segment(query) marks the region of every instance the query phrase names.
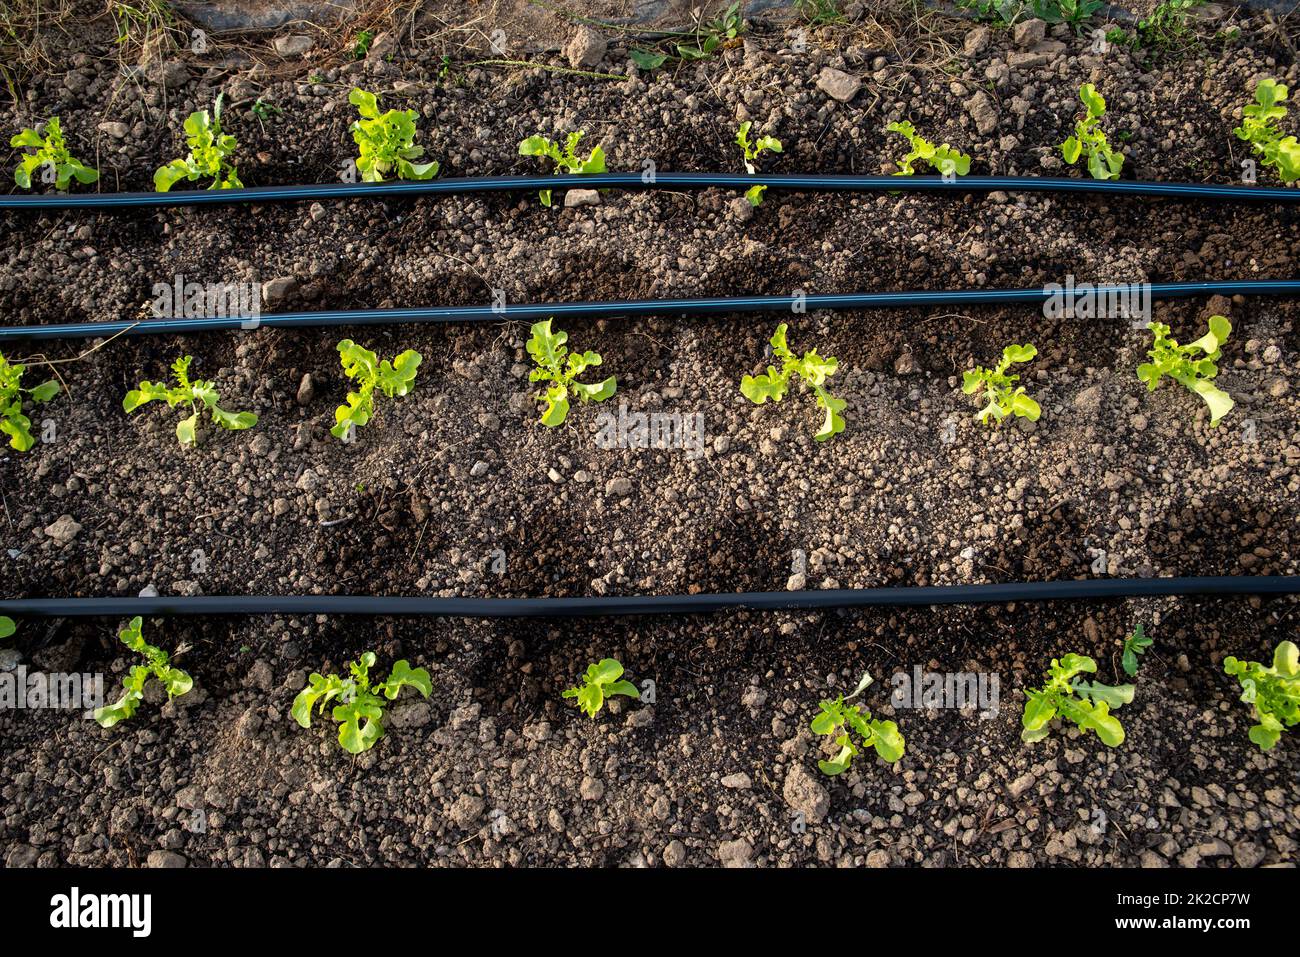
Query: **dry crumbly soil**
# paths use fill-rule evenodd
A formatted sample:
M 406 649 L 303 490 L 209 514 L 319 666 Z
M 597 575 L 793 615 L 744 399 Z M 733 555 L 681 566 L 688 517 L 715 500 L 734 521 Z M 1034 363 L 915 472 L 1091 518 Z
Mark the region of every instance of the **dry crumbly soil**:
M 629 410 L 704 415 L 704 450 L 598 448 L 595 407 L 577 408 L 560 430 L 537 424 L 521 323 L 118 338 L 59 370 L 71 390 L 33 417 L 52 420 L 56 441 L 2 459 L 6 596 L 297 593 L 579 595 L 1042 580 L 1107 575 L 1295 574 L 1300 470 L 1296 305 L 1279 299 L 1159 303 L 1155 315 L 1188 342 L 1215 311 L 1234 323 L 1219 379 L 1238 407 L 1214 430 L 1198 400 L 1170 383 L 1148 395 L 1133 373 L 1148 340 L 1126 320 L 1047 320 L 1032 309 L 908 310 L 790 316 L 791 345 L 840 359 L 832 390 L 847 401 L 848 431 L 821 445 L 810 395 L 754 408 L 738 394 L 740 376 L 761 370 L 775 316 L 566 323 L 575 348 L 599 350 Z M 289 619 L 149 623 L 168 648 L 183 643 L 199 690 L 112 733 L 54 712 L 3 715 L 7 863 L 367 864 L 384 863 L 1291 864 L 1296 857 L 1296 748 L 1258 755 L 1244 738 L 1249 716 L 1218 665 L 1225 653 L 1260 658 L 1296 631 L 1294 601 L 1170 602 L 550 624 Z M 952 46 L 945 59 L 919 23 L 888 45 L 862 23 L 813 33 L 803 53 L 791 49 L 792 28 L 769 22 L 707 64 L 638 75 L 616 43 L 596 68 L 625 80 L 468 68 L 441 77 L 441 49 L 417 29 L 391 36 L 367 60 L 340 65 L 332 52 L 245 70 L 180 54 L 124 79 L 96 29 L 68 33 L 60 72 L 30 76 L 4 124 L 15 129 L 58 113 L 76 154 L 98 162 L 104 189 L 149 189 L 154 168 L 180 153 L 179 122 L 223 90 L 245 184 L 330 181 L 350 154 L 348 90 L 357 83 L 421 114 L 419 140 L 450 176 L 533 171 L 515 147 L 524 135 L 585 129 L 616 169 L 742 169 L 731 137 L 742 118 L 784 141 L 771 171 L 890 172 L 901 141 L 882 132 L 893 118 L 972 153 L 975 172 L 1064 174 L 1056 147 L 1073 123 L 1079 83 L 1094 81 L 1110 102 L 1106 129 L 1126 149 L 1126 178 L 1234 182 L 1243 155 L 1231 131 L 1260 76 L 1296 81 L 1292 39 L 1267 21 L 1234 16 L 1243 37 L 1224 45 L 1207 26 L 1202 49 L 1178 63 L 1148 63 L 1056 28 L 1043 41 L 942 19 L 925 22 Z M 1041 284 L 1290 278 L 1298 228 L 1293 208 L 1003 195 L 962 198 L 770 193 L 757 211 L 728 191 L 607 193 L 596 206 L 544 209 L 533 195 L 3 217 L 0 306 L 9 325 L 136 316 L 158 281 L 267 282 L 271 309 L 486 303 L 501 288 L 511 302 Z M 899 715 L 909 754 L 893 769 L 868 760 L 836 783 L 818 782 L 808 721 L 817 698 L 869 668 L 879 679 L 914 666 L 999 673 L 1004 707 L 992 722 L 949 710 Z M 1106 681 L 1120 640 L 1138 619 L 1157 637 L 1117 752 L 1071 734 L 1026 749 L 1017 738 L 1021 695 L 1055 653 L 1093 653 Z M 359 761 L 338 753 L 327 727 L 301 732 L 287 714 L 305 672 L 342 663 L 370 646 L 433 671 L 433 699 L 396 706 L 391 735 Z M 198 450 L 179 449 L 168 409 L 121 413 L 123 393 L 185 352 L 232 408 L 261 416 L 253 432 L 204 434 Z M 333 343 L 347 335 L 387 355 L 413 347 L 425 357 L 412 395 L 386 402 L 352 445 L 327 434 L 346 387 Z M 1028 339 L 1040 348 L 1024 379 L 1045 415 L 992 433 L 974 422 L 960 372 Z M 17 649 L 40 668 L 123 671 L 111 623 L 24 622 Z M 659 700 L 587 724 L 557 697 L 588 661 L 609 655 L 656 684 Z M 862 77 L 861 92 L 844 104 L 817 86 L 825 66 Z M 248 110 L 259 96 L 282 112 L 262 121 Z M 74 357 L 81 345 L 44 343 L 49 358 Z M 793 813 L 817 822 L 793 834 Z

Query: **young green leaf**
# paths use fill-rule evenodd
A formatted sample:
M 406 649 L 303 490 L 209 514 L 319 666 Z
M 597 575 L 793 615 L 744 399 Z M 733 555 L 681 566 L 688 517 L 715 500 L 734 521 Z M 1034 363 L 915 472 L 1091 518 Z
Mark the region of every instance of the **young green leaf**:
M 607 698 L 617 695 L 622 695 L 640 699 L 640 692 L 630 681 L 620 680 L 624 672 L 623 666 L 615 659 L 607 658 L 588 666 L 579 686 L 567 689 L 562 692 L 563 698 L 576 698 L 580 707 L 590 718 L 594 718 Z
M 136 616 L 119 634 L 119 639 L 131 650 L 145 658 L 146 664 L 133 666 L 123 681 L 124 693 L 116 702 L 94 710 L 92 716 L 102 727 L 109 728 L 133 716 L 143 698 L 145 686 L 151 675 L 161 683 L 169 699 L 186 694 L 192 689 L 193 681 L 187 673 L 171 664 L 169 656 L 165 651 L 146 642 L 142 633 L 142 617 Z
M 1139 623 L 1135 628 L 1132 634 L 1125 639 L 1121 661 L 1121 665 L 1125 673 L 1131 677 L 1136 676 L 1139 666 L 1139 657 L 1145 654 L 1154 641 L 1146 636 L 1143 623 Z
M 1099 127 L 1100 119 L 1106 112 L 1106 103 L 1093 84 L 1087 82 L 1080 88 L 1079 97 L 1085 108 L 1085 114 L 1077 120 L 1074 134 L 1066 139 L 1060 146 L 1063 157 L 1068 164 L 1073 164 L 1086 154 L 1089 173 L 1096 180 L 1118 179 L 1125 157 L 1111 148 L 1105 134 Z
M 45 123 L 41 131 L 27 127 L 11 138 L 10 147 L 31 150 L 20 155 L 19 162 L 14 172 L 14 181 L 20 188 L 31 189 L 33 175 L 38 169 L 43 171 L 42 179 L 54 185 L 57 191 L 65 191 L 73 179 L 83 184 L 89 184 L 98 181 L 100 173 L 96 170 L 85 166 L 71 155 L 64 138 L 59 117 L 53 116 Z
M 176 432 L 180 445 L 192 447 L 197 444 L 197 427 L 199 415 L 204 410 L 208 411 L 213 422 L 222 428 L 233 431 L 249 429 L 257 423 L 259 416 L 250 412 L 231 413 L 218 407 L 219 395 L 210 381 L 191 380 L 188 373 L 193 356 L 186 355 L 176 360 L 171 367 L 177 385 L 169 388 L 165 382 L 153 383 L 147 380 L 141 382 L 138 388 L 127 393 L 123 401 L 123 410 L 129 414 L 141 406 L 153 401 L 164 401 L 172 408 L 188 403 L 191 414 L 178 423 Z
M 578 144 L 586 133 L 579 131 L 568 134 L 563 147 L 543 136 L 536 134 L 522 140 L 519 145 L 519 155 L 550 159 L 555 165 L 555 173 L 586 174 L 606 172 L 605 157 L 602 147 L 598 145 L 590 151 L 586 159 L 580 158 L 576 152 Z M 539 192 L 541 203 L 548 208 L 552 205 L 551 189 L 544 189 Z
M 1249 740 L 1266 752 L 1277 744 L 1285 730 L 1300 724 L 1300 649 L 1292 641 L 1283 641 L 1276 647 L 1271 666 L 1251 661 L 1243 661 L 1231 656 L 1224 659 L 1224 673 L 1236 677 L 1243 691 L 1240 700 L 1252 706 L 1252 713 L 1257 722 L 1248 732 Z
M 1109 711 L 1133 701 L 1134 685 L 1111 686 L 1079 679 L 1077 675 L 1096 673 L 1096 661 L 1086 656 L 1068 654 L 1052 660 L 1046 676 L 1048 682 L 1040 689 L 1026 688 L 1026 702 L 1022 718 L 1022 741 L 1035 742 L 1049 735 L 1049 721 L 1058 716 L 1071 721 L 1084 732 L 1093 731 L 1105 745 L 1116 748 L 1125 738 L 1121 723 Z
M 763 152 L 769 151 L 777 153 L 784 152 L 780 140 L 766 135 L 751 141 L 749 135 L 752 125 L 752 121 L 744 121 L 739 126 L 735 142 L 742 150 L 746 172 L 753 176 L 756 171 L 756 162 Z M 752 206 L 756 207 L 761 204 L 766 186 L 760 185 L 749 188 L 744 195 Z
M 428 180 L 437 175 L 441 165 L 436 161 L 420 163 L 411 162 L 424 155 L 424 147 L 414 146 L 416 111 L 412 109 L 403 111 L 392 109 L 380 114 L 375 94 L 355 87 L 349 95 L 349 102 L 359 110 L 360 118 L 349 126 L 359 150 L 356 166 L 364 182 L 383 182 L 386 175 L 396 172 L 398 179 L 415 180 Z
M 596 352 L 571 353 L 566 346 L 568 333 L 560 330 L 552 331 L 550 318 L 533 324 L 527 350 L 536 366 L 530 373 L 530 382 L 545 382 L 550 383 L 534 397 L 546 403 L 540 422 L 549 427 L 556 427 L 565 421 L 570 407 L 569 400 L 570 395 L 576 396 L 582 404 L 590 401 L 601 402 L 613 396 L 617 387 L 616 376 L 611 376 L 598 383 L 588 384 L 575 381 L 586 369 L 602 365 L 602 357 Z
M 207 189 L 226 189 L 243 187 L 231 158 L 237 147 L 237 141 L 233 136 L 223 133 L 221 122 L 223 93 L 216 97 L 212 111 L 204 110 L 191 113 L 184 123 L 183 127 L 189 152 L 185 158 L 173 160 L 158 169 L 154 176 L 155 191 L 166 192 L 181 179 L 193 182 L 203 178 L 212 179 Z
M 792 378 L 797 376 L 816 397 L 816 403 L 824 412 L 822 425 L 813 437 L 818 441 L 826 441 L 845 429 L 845 421 L 842 414 L 847 405 L 847 401 L 831 395 L 825 383 L 839 369 L 835 357 L 822 358 L 814 348 L 798 358 L 789 348 L 786 340 L 787 324 L 781 323 L 770 340 L 773 355 L 781 364 L 780 368 L 769 365 L 766 372 L 756 376 L 743 375 L 739 390 L 750 401 L 760 405 L 769 399 L 775 402 L 781 401 L 787 393 Z
M 861 692 L 871 682 L 868 675 L 852 695 L 820 700 L 818 714 L 811 720 L 810 727 L 814 734 L 830 738 L 838 750 L 832 760 L 818 760 L 818 768 L 829 777 L 841 774 L 851 766 L 852 759 L 865 749 L 872 747 L 880 758 L 891 764 L 900 759 L 905 751 L 905 740 L 894 722 L 874 719 L 869 711 L 859 705 L 851 705 L 846 702 Z M 855 733 L 858 741 L 852 740 Z
M 1014 386 L 1020 377 L 1007 372 L 1011 365 L 1031 361 L 1037 354 L 1036 346 L 1030 344 L 1005 346 L 1002 357 L 996 367 L 992 369 L 977 367 L 964 373 L 962 391 L 969 396 L 983 388 L 986 405 L 975 416 L 981 423 L 999 426 L 1009 416 L 1023 417 L 1036 422 L 1042 413 L 1037 402 L 1027 395 L 1025 388 Z
M 35 439 L 31 433 L 31 421 L 23 412 L 24 397 L 35 405 L 50 401 L 59 393 L 60 385 L 57 380 L 51 380 L 31 389 L 22 387 L 22 380 L 26 367 L 20 364 L 12 364 L 0 353 L 0 433 L 9 436 L 9 446 L 19 452 L 29 451 L 35 444 Z
M 375 353 L 345 338 L 336 345 L 345 376 L 356 381 L 356 391 L 348 391 L 345 404 L 337 407 L 331 434 L 347 442 L 354 440 L 356 428 L 366 425 L 371 419 L 374 409 L 374 395 L 376 388 L 390 398 L 404 396 L 410 392 L 422 358 L 419 353 L 408 349 L 389 360 L 380 361 Z
M 7 638 L 13 635 L 17 629 L 14 621 L 6 616 L 0 616 L 0 640 Z
M 1268 77 L 1257 84 L 1254 103 L 1243 108 L 1243 122 L 1234 131 L 1238 138 L 1251 144 L 1253 152 L 1262 157 L 1262 164 L 1275 167 L 1282 181 L 1289 184 L 1300 178 L 1300 143 L 1294 135 L 1283 135 L 1276 122 L 1286 117 L 1286 108 L 1283 104 L 1288 98 L 1288 86 Z
M 348 753 L 357 754 L 370 749 L 384 734 L 383 718 L 386 700 L 395 700 L 403 687 L 411 687 L 427 699 L 432 693 L 432 682 L 425 668 L 411 668 L 405 659 L 396 661 L 389 675 L 384 681 L 372 686 L 369 672 L 377 660 L 374 652 L 364 652 L 359 659 L 348 663 L 349 676 L 310 674 L 307 686 L 298 693 L 291 707 L 291 716 L 301 727 L 310 728 L 313 713 L 322 713 L 332 700 L 340 702 L 331 710 L 331 717 L 339 724 L 338 741 Z
M 923 162 L 942 175 L 968 175 L 972 157 L 952 148 L 947 143 L 937 146 L 918 135 L 912 123 L 905 121 L 888 123 L 886 131 L 903 135 L 909 142 L 912 150 L 898 162 L 899 170 L 893 175 L 908 176 L 915 174 L 914 163 Z
M 1213 383 L 1218 371 L 1217 361 L 1221 355 L 1221 347 L 1228 338 L 1232 327 L 1226 317 L 1215 315 L 1208 318 L 1208 332 L 1199 339 L 1184 346 L 1170 337 L 1170 326 L 1156 322 L 1147 323 L 1154 337 L 1153 348 L 1147 352 L 1152 362 L 1140 364 L 1137 370 L 1137 377 L 1148 386 L 1148 391 L 1154 391 L 1166 375 L 1201 397 L 1210 411 L 1212 428 L 1234 407 L 1234 400 L 1225 392 L 1217 388 Z

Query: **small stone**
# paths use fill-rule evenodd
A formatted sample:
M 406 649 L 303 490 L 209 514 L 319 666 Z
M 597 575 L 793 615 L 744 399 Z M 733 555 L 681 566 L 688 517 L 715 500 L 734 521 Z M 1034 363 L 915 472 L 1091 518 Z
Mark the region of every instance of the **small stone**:
M 608 44 L 606 39 L 599 33 L 585 26 L 580 26 L 564 49 L 564 54 L 571 67 L 577 69 L 589 69 L 599 64 L 606 54 Z
M 602 201 L 599 191 L 594 189 L 570 189 L 565 192 L 564 207 L 592 206 L 601 205 Z
M 453 822 L 460 828 L 468 828 L 475 824 L 481 817 L 486 807 L 485 801 L 476 795 L 465 793 L 459 796 L 450 808 L 449 814 Z
M 188 860 L 180 854 L 169 850 L 156 850 L 149 853 L 145 865 L 150 868 L 187 868 Z
M 82 529 L 82 525 L 74 520 L 70 515 L 61 515 L 54 523 L 44 529 L 45 534 L 60 544 L 67 544 L 74 540 Z
M 310 404 L 315 395 L 315 386 L 314 381 L 310 373 L 305 373 L 302 377 L 296 395 L 296 401 L 301 406 L 306 406 Z
M 1094 415 L 1100 410 L 1102 398 L 1102 386 L 1094 385 L 1083 390 L 1075 396 L 1071 404 L 1076 411 L 1089 415 Z
M 580 785 L 580 795 L 583 800 L 590 801 L 598 801 L 603 797 L 605 790 L 605 785 L 601 780 L 590 777 L 584 777 Z
M 278 277 L 263 284 L 261 292 L 263 303 L 270 305 L 274 305 L 282 301 L 294 293 L 298 287 L 298 281 L 292 277 Z
M 964 43 L 964 52 L 968 57 L 977 55 L 985 50 L 989 46 L 991 30 L 986 26 L 977 26 L 967 34 Z
M 727 788 L 741 790 L 749 790 L 752 786 L 752 780 L 749 774 L 742 772 L 739 772 L 725 776 L 721 780 L 722 785 Z
M 978 132 L 982 135 L 989 135 L 996 130 L 998 123 L 997 111 L 988 95 L 983 90 L 979 90 L 966 100 L 965 107 L 975 124 Z
M 910 375 L 919 373 L 921 369 L 910 350 L 902 352 L 896 360 L 894 368 L 897 375 Z
M 717 852 L 719 860 L 726 868 L 742 868 L 750 866 L 754 848 L 748 839 L 741 838 L 736 840 L 724 842 L 720 845 Z
M 686 850 L 683 843 L 680 840 L 674 839 L 665 848 L 663 854 L 663 861 L 666 866 L 674 868 L 678 867 L 685 863 L 686 859 Z
M 830 67 L 824 67 L 818 76 L 817 85 L 820 89 L 832 98 L 840 102 L 849 102 L 857 95 L 861 86 L 861 78 Z
M 106 121 L 98 124 L 97 129 L 115 139 L 125 139 L 129 133 L 129 126 L 125 123 L 110 121 Z
M 167 90 L 174 90 L 188 83 L 190 79 L 190 72 L 186 65 L 178 61 L 169 61 L 158 67 L 155 75 L 158 82 Z
M 606 485 L 605 494 L 611 497 L 619 497 L 627 495 L 632 491 L 633 485 L 630 479 L 623 477 L 617 477 L 609 480 Z
M 292 34 L 278 37 L 274 41 L 274 48 L 277 54 L 286 58 L 293 58 L 302 57 L 314 47 L 314 40 L 310 36 L 299 34 Z
M 830 798 L 827 791 L 808 771 L 802 764 L 795 764 L 787 774 L 783 786 L 782 793 L 786 802 L 793 810 L 802 814 L 806 824 L 819 824 L 830 810 Z
M 789 591 L 800 591 L 806 588 L 807 582 L 806 574 L 798 573 L 789 577 L 785 588 Z
M 1045 39 L 1047 26 L 1046 22 L 1037 18 L 1020 21 L 1013 28 L 1013 39 L 1016 45 L 1023 48 L 1033 47 Z
M 746 198 L 742 196 L 734 198 L 729 205 L 733 217 L 738 221 L 745 224 L 754 218 L 754 208 L 752 203 Z

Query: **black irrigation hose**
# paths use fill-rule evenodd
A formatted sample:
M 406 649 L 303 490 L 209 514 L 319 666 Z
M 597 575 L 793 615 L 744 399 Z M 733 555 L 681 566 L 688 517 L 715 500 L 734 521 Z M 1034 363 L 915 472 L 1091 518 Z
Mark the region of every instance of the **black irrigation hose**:
M 392 616 L 441 616 L 482 618 L 578 617 L 708 613 L 729 610 L 805 610 L 887 606 L 970 605 L 1030 601 L 1166 596 L 1239 595 L 1280 595 L 1300 593 L 1300 576 L 1224 576 L 1218 577 L 1098 579 L 945 586 L 919 586 L 655 596 L 606 596 L 555 598 L 472 598 L 353 596 L 199 596 L 193 597 L 0 599 L 0 614 L 42 617 L 305 614 Z
M 1039 177 L 993 176 L 966 176 L 947 181 L 937 176 L 842 175 L 695 173 L 658 172 L 654 174 L 616 172 L 599 174 L 455 177 L 423 181 L 393 181 L 381 183 L 337 183 L 259 187 L 225 190 L 183 190 L 163 193 L 151 192 L 63 194 L 9 194 L 0 196 L 0 209 L 68 209 L 196 206 L 290 201 L 409 196 L 579 188 L 661 189 L 746 188 L 758 185 L 797 191 L 931 192 L 959 195 L 976 192 L 1082 193 L 1238 201 L 1300 202 L 1300 188 Z
M 641 317 L 743 312 L 792 312 L 797 305 L 807 310 L 839 310 L 933 306 L 960 307 L 991 304 L 1044 303 L 1060 291 L 1045 288 L 935 291 L 924 290 L 796 296 L 756 296 L 551 303 L 496 306 L 464 306 L 286 312 L 250 317 L 213 317 L 130 320 L 0 327 L 0 342 L 69 338 L 88 338 L 111 335 L 173 334 L 268 327 L 321 327 L 363 325 L 520 321 L 536 321 L 551 317 Z M 1214 295 L 1261 295 L 1300 296 L 1300 280 L 1259 280 L 1249 281 L 1158 283 L 1148 285 L 1151 300 Z M 1110 293 L 1131 296 L 1137 291 L 1134 286 L 1104 285 L 1091 287 L 1100 299 Z

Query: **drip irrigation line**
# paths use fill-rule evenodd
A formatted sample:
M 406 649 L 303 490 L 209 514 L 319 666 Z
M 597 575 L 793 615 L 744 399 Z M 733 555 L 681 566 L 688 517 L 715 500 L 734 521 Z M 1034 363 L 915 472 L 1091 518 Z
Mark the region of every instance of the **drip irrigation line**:
M 752 312 L 791 312 L 934 306 L 962 307 L 993 304 L 1044 303 L 1059 295 L 1069 299 L 1071 289 L 1039 287 L 1023 289 L 955 290 L 943 291 L 923 290 L 795 296 L 755 296 L 567 302 L 496 306 L 460 306 L 282 312 L 250 317 L 165 318 L 0 327 L 0 342 L 96 337 L 114 335 L 180 334 L 219 330 L 366 325 L 533 321 L 556 317 L 640 317 Z M 1143 288 L 1153 300 L 1215 295 L 1257 295 L 1300 296 L 1300 280 L 1250 280 L 1244 281 L 1157 283 L 1142 287 L 1133 285 L 1074 286 L 1074 295 L 1091 292 L 1100 300 L 1113 295 L 1127 303 Z
M 1067 193 L 1284 203 L 1300 202 L 1300 188 L 1143 181 L 1078 179 L 1063 177 L 968 176 L 947 181 L 939 176 L 756 174 L 705 172 L 612 173 L 566 175 L 523 175 L 443 178 L 435 180 L 312 184 L 166 192 L 11 194 L 0 195 L 0 209 L 62 209 L 206 206 L 291 201 L 397 197 L 578 188 L 662 189 L 747 188 L 760 185 L 779 190 L 879 192 L 926 192 L 960 196 L 975 192 Z
M 550 598 L 461 598 L 394 596 L 215 596 L 123 598 L 54 598 L 0 599 L 0 613 L 16 617 L 110 617 L 200 615 L 300 615 L 441 616 L 477 618 L 628 616 L 660 614 L 700 614 L 739 609 L 757 611 L 833 609 L 878 606 L 980 605 L 1024 601 L 1071 600 L 1165 596 L 1279 595 L 1300 593 L 1300 576 L 1226 576 L 1218 577 L 1093 579 L 1046 582 L 703 594 L 656 596 L 609 596 Z

